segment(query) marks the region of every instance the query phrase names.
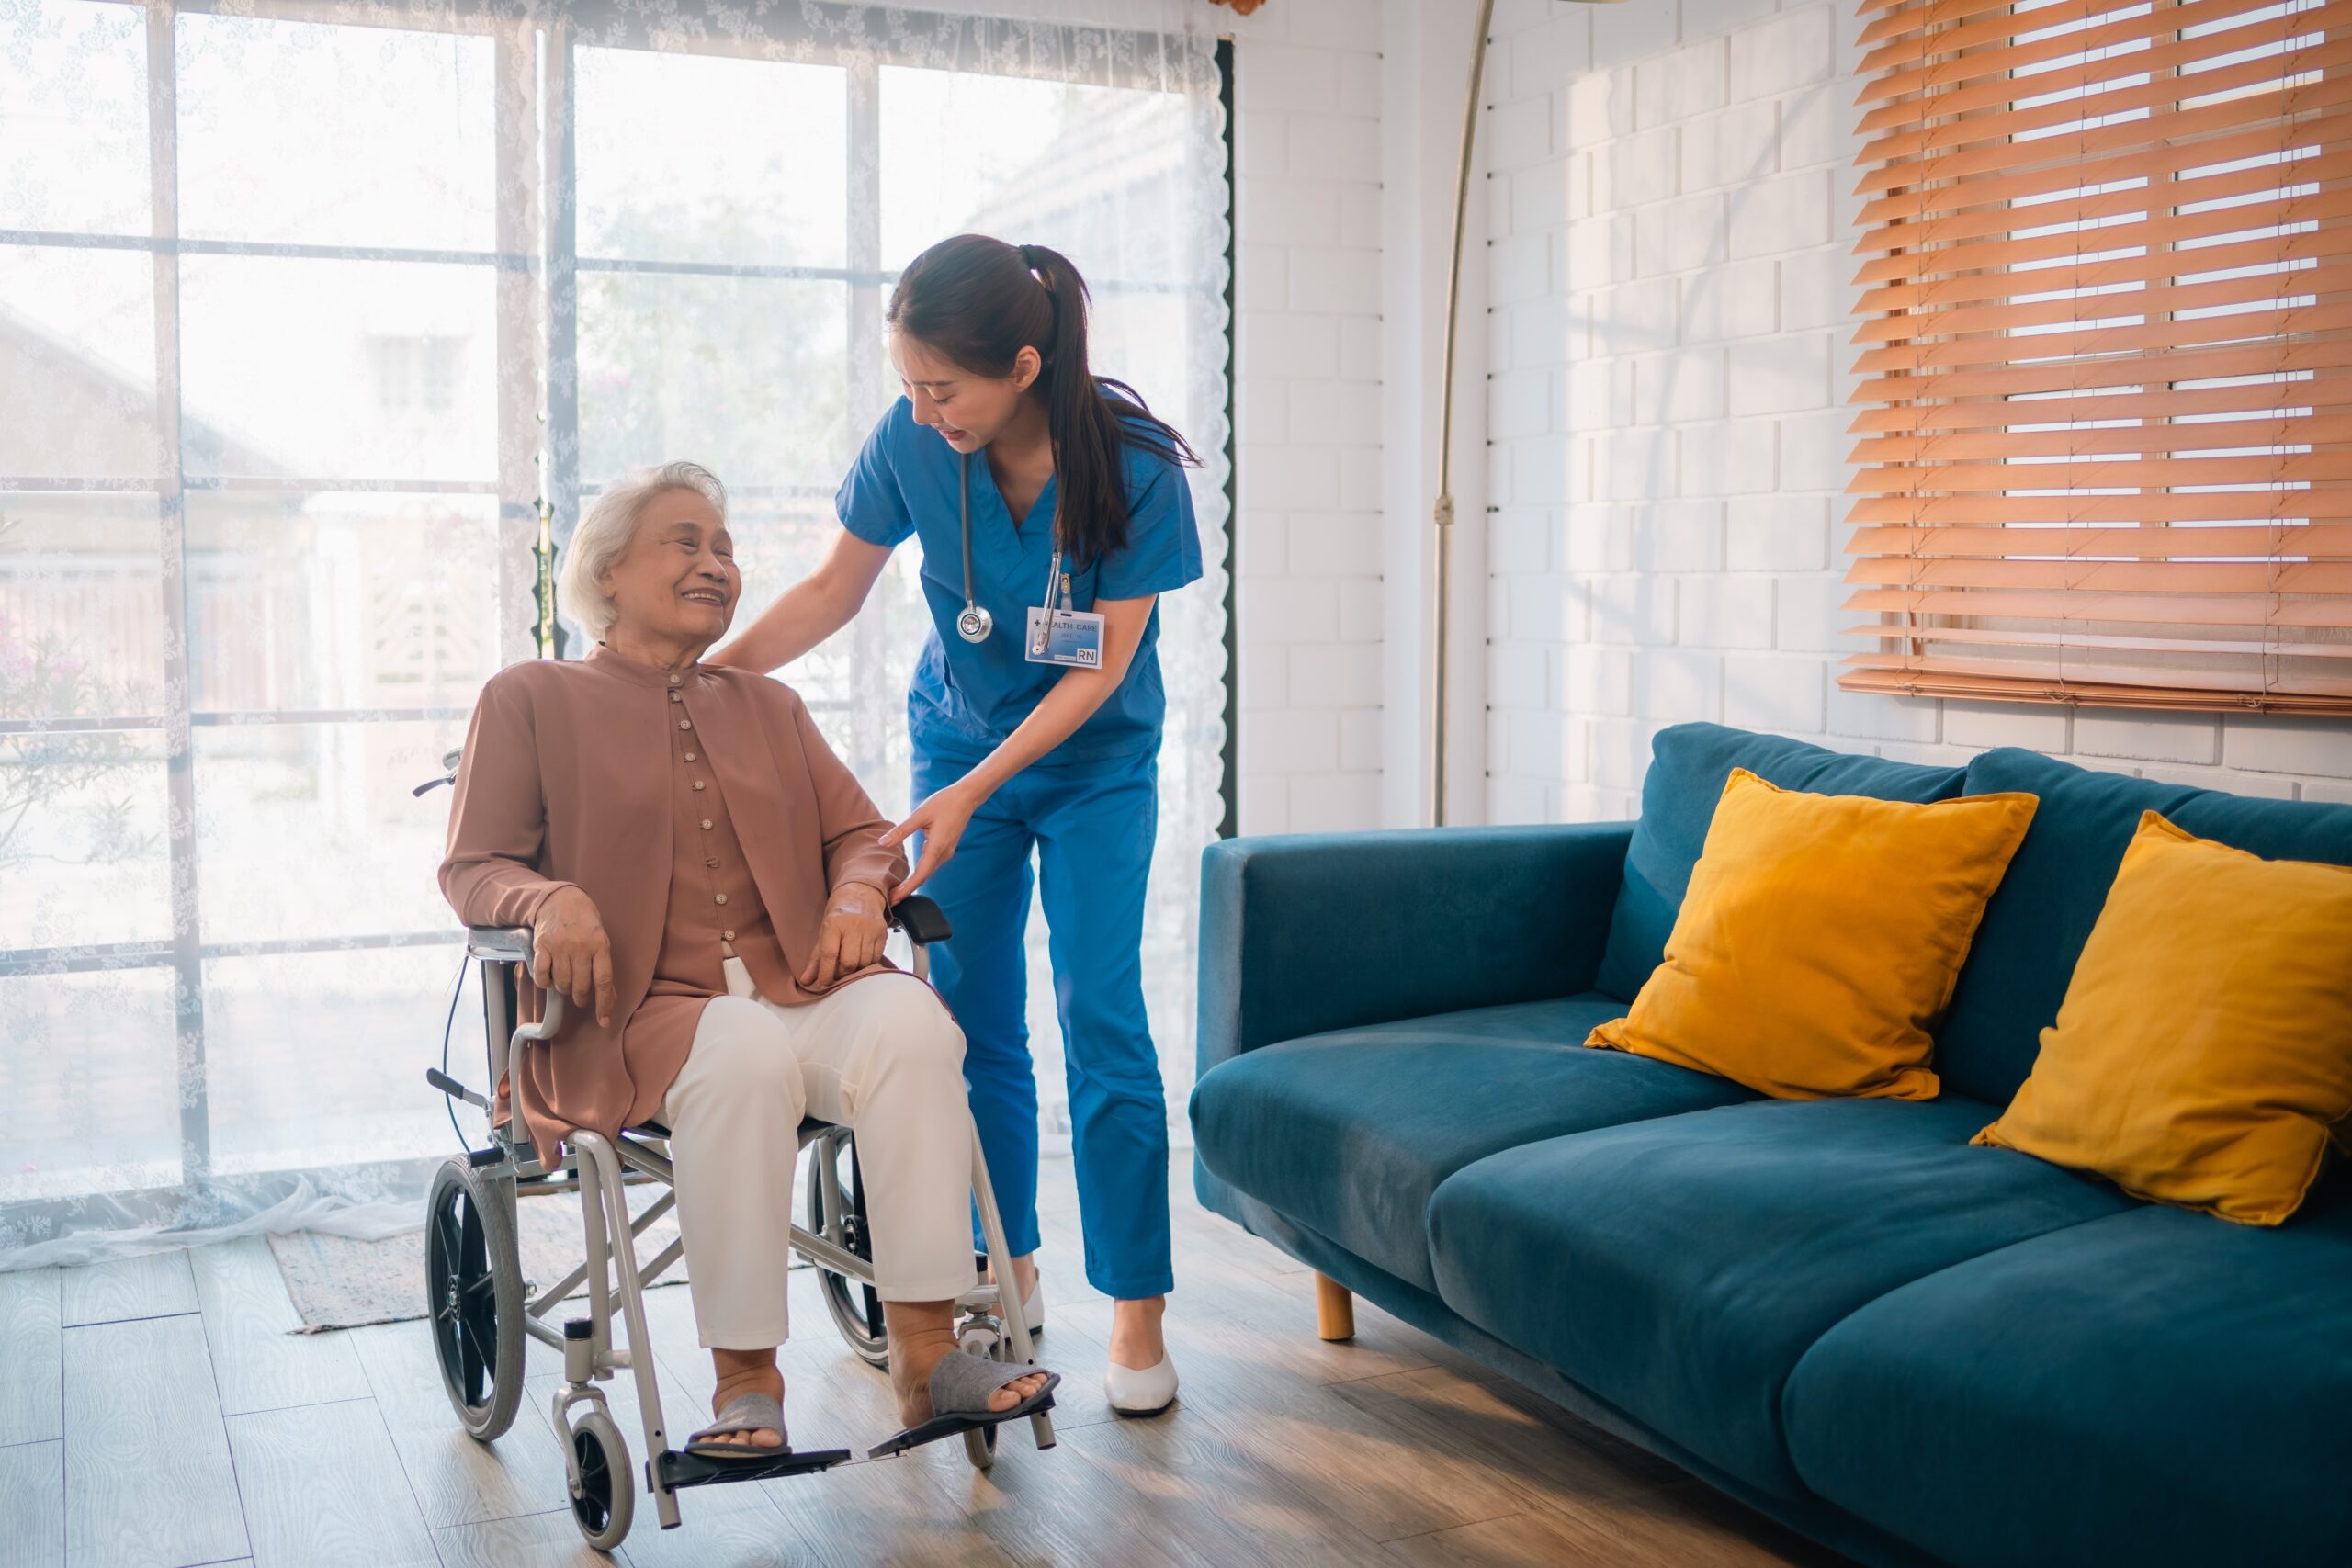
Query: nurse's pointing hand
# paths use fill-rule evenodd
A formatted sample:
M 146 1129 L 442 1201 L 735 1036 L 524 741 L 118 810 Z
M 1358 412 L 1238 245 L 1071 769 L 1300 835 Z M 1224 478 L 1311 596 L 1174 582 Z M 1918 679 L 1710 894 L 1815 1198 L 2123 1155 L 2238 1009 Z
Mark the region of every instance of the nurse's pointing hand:
M 923 839 L 920 857 L 910 875 L 891 892 L 893 905 L 909 897 L 952 858 L 962 835 L 981 800 L 959 785 L 951 785 L 933 794 L 880 840 L 881 848 L 895 848 L 920 831 Z

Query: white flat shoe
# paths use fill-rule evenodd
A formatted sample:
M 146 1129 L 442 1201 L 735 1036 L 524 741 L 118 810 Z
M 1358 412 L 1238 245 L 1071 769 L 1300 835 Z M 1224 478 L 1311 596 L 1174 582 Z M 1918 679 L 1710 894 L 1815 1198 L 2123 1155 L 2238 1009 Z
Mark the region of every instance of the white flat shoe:
M 1042 1273 L 1032 1291 L 1022 1299 L 1023 1316 L 1033 1337 L 1043 1333 L 1046 1321 L 1045 1305 L 1042 1293 Z
M 1116 1413 L 1130 1416 L 1149 1416 L 1162 1412 L 1175 1401 L 1180 1382 L 1171 1358 L 1165 1356 L 1154 1368 L 1136 1370 L 1111 1361 L 1107 1366 L 1105 1382 L 1106 1401 Z

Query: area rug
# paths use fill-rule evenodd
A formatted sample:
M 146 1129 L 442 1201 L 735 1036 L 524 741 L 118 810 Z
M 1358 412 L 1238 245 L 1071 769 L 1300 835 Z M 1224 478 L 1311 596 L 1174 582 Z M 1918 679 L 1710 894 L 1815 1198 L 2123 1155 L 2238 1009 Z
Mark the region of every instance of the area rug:
M 374 1242 L 307 1231 L 271 1235 L 267 1239 L 306 1334 L 425 1316 L 425 1237 L 423 1227 Z M 576 1193 L 534 1195 L 517 1201 L 517 1243 L 523 1275 L 538 1289 L 550 1285 L 580 1265 L 583 1252 L 582 1221 Z M 674 1213 L 648 1225 L 638 1240 L 638 1257 L 648 1263 L 678 1236 Z M 651 1187 L 629 1189 L 630 1211 L 639 1213 L 660 1194 Z M 684 1282 L 686 1273 L 683 1258 L 662 1275 L 660 1286 Z M 585 1296 L 585 1281 L 571 1295 Z

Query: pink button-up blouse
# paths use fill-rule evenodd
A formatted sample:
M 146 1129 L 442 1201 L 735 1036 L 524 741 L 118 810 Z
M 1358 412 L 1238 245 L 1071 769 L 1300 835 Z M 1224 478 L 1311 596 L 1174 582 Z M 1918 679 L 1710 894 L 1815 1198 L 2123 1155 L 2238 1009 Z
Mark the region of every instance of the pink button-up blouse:
M 558 1139 L 576 1126 L 605 1133 L 654 1118 L 689 1050 L 704 1003 L 726 990 L 720 962 L 731 950 L 764 997 L 788 1006 L 815 999 L 793 977 L 812 951 L 830 891 L 849 881 L 888 891 L 907 874 L 904 855 L 877 844 L 890 824 L 824 740 L 797 694 L 775 681 L 735 669 L 696 666 L 674 674 L 636 663 L 600 645 L 583 660 L 524 662 L 503 671 L 484 687 L 469 728 L 453 803 L 440 886 L 462 920 L 474 925 L 527 925 L 557 889 L 577 886 L 594 900 L 612 943 L 617 1005 L 614 1027 L 599 1027 L 590 1009 L 570 1008 L 555 1041 L 531 1044 L 511 1068 L 513 1093 L 544 1161 L 553 1162 Z M 526 1016 L 539 1015 L 537 994 L 526 986 Z

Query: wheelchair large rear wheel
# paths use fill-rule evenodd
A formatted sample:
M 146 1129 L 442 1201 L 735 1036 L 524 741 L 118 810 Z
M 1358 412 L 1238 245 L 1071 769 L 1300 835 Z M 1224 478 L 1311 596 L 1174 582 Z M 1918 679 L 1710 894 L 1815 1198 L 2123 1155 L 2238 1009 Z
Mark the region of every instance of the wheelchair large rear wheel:
M 808 1179 L 808 1229 L 870 1264 L 872 1253 L 863 1202 L 862 1177 L 856 1163 L 854 1141 L 844 1129 L 821 1134 L 810 1143 L 811 1163 Z M 888 1365 L 888 1337 L 879 1296 L 871 1286 L 816 1264 L 826 1304 L 844 1340 L 860 1359 L 879 1370 Z M 830 1166 L 839 1209 L 829 1206 L 823 1172 Z
M 444 1162 L 431 1188 L 426 1218 L 426 1301 L 436 1355 L 450 1403 L 469 1434 L 485 1443 L 505 1433 L 514 1417 L 523 1393 L 525 1374 L 524 1287 L 515 1237 L 513 1178 L 481 1173 L 460 1156 Z

